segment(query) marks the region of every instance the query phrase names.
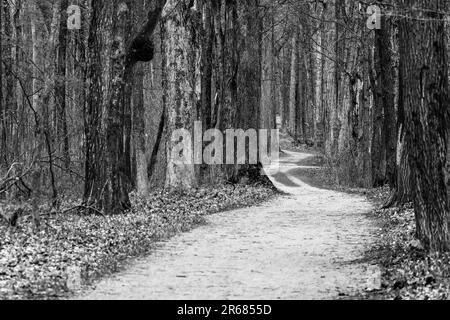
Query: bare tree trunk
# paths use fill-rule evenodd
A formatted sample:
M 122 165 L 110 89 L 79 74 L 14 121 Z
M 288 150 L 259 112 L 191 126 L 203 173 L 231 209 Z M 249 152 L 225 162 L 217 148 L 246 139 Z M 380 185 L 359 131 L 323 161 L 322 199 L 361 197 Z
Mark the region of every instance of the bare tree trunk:
M 410 148 L 405 144 L 408 142 L 405 138 L 405 123 L 404 96 L 403 92 L 405 88 L 403 82 L 402 73 L 404 69 L 401 58 L 399 62 L 398 81 L 398 90 L 399 92 L 397 114 L 397 133 L 398 139 L 397 144 L 396 167 L 396 181 L 395 188 L 393 189 L 389 198 L 383 207 L 387 208 L 395 206 L 401 206 L 412 200 L 411 171 L 408 159 L 408 155 L 407 153 Z
M 395 82 L 395 73 L 392 58 L 391 31 L 392 26 L 389 20 L 385 18 L 385 26 L 375 34 L 378 42 L 379 50 L 380 71 L 383 96 L 384 120 L 383 128 L 385 141 L 386 155 L 386 181 L 391 187 L 395 187 L 396 183 L 396 164 L 397 142 L 396 122 L 395 99 L 395 87 L 391 85 Z
M 213 128 L 213 121 L 212 117 L 213 107 L 212 89 L 213 73 L 214 34 L 213 3 L 208 0 L 202 0 L 200 3 L 200 9 L 203 14 L 201 24 L 201 71 L 201 98 L 200 103 L 201 105 L 200 110 L 203 128 L 203 132 Z M 200 181 L 208 181 L 212 182 L 214 179 L 214 173 L 209 166 L 203 164 L 200 168 Z
M 298 76 L 299 52 L 299 33 L 297 29 L 294 33 L 292 40 L 292 47 L 291 70 L 290 84 L 289 107 L 289 131 L 291 135 L 295 137 L 297 132 L 297 123 L 298 97 L 298 87 L 299 83 Z
M 240 24 L 240 35 L 239 37 L 241 46 L 239 47 L 240 59 L 239 69 L 237 79 L 237 101 L 236 120 L 236 127 L 245 130 L 251 129 L 258 130 L 261 123 L 261 115 L 260 111 L 261 99 L 261 79 L 262 72 L 261 67 L 262 49 L 261 45 L 262 41 L 262 22 L 259 4 L 259 0 L 249 0 L 245 2 L 238 2 L 238 12 Z M 260 174 L 256 166 L 251 164 L 242 166 L 237 165 L 235 175 L 239 179 L 243 176 L 256 177 Z
M 144 70 L 137 70 L 135 74 L 135 82 L 133 100 L 133 127 L 134 145 L 136 156 L 136 185 L 138 193 L 143 196 L 147 195 L 149 191 L 149 182 L 146 140 L 145 112 L 144 97 Z
M 261 111 L 260 109 L 261 116 L 260 127 L 264 129 L 272 129 L 274 121 L 273 116 L 273 98 L 274 94 L 273 89 L 273 66 L 273 57 L 274 53 L 272 32 L 273 26 L 272 12 L 270 8 L 271 4 L 267 4 L 267 10 L 263 19 L 262 51 L 262 63 L 261 100 Z
M 103 159 L 104 155 L 103 144 L 104 135 L 102 127 L 102 122 L 103 112 L 102 108 L 103 104 L 103 94 L 102 90 L 103 84 L 101 50 L 101 25 L 103 18 L 101 14 L 105 6 L 104 1 L 94 1 L 92 9 L 88 45 L 88 51 L 87 64 L 88 62 L 87 79 L 89 84 L 86 105 L 84 113 L 85 117 L 85 135 L 86 139 L 85 146 L 85 185 L 84 196 L 85 200 L 88 204 L 95 203 L 101 208 L 101 199 L 105 186 L 105 174 L 103 165 L 104 161 Z
M 130 207 L 129 193 L 131 184 L 130 136 L 131 121 L 130 117 L 131 83 L 134 65 L 138 62 L 148 62 L 152 60 L 154 55 L 153 34 L 165 4 L 164 0 L 155 0 L 150 3 L 147 19 L 137 34 L 133 35 L 132 10 L 136 10 L 131 0 L 124 2 L 99 0 L 94 2 L 91 18 L 91 28 L 89 38 L 89 66 L 88 77 L 90 85 L 87 106 L 86 131 L 86 175 L 85 200 L 95 204 L 99 208 L 109 214 L 117 214 Z M 108 45 L 110 46 L 109 81 L 107 96 L 107 113 L 104 117 L 102 113 L 103 99 L 102 84 L 101 31 L 110 27 L 112 40 Z M 103 15 L 109 5 L 114 13 L 111 26 Z M 104 129 L 104 134 L 102 134 L 102 118 L 105 118 Z
M 3 11 L 4 4 L 2 0 L 0 3 L 0 169 L 3 169 L 7 164 L 6 156 L 7 152 L 6 143 L 6 108 L 3 101 L 3 17 L 4 9 Z
M 307 91 L 308 78 L 307 71 L 307 66 L 308 54 L 305 46 L 307 34 L 305 28 L 305 23 L 303 23 L 301 34 L 301 41 L 299 47 L 298 74 L 298 89 L 297 97 L 298 101 L 297 103 L 298 107 L 297 114 L 297 132 L 296 137 L 297 141 L 302 143 L 306 143 L 307 139 L 307 130 L 306 126 L 307 122 L 308 96 Z
M 70 167 L 70 149 L 68 127 L 67 122 L 66 99 L 66 62 L 67 40 L 68 33 L 67 26 L 67 19 L 65 19 L 67 7 L 68 7 L 68 0 L 62 0 L 61 6 L 58 46 L 57 55 L 56 75 L 55 86 L 56 104 L 58 112 L 57 132 L 58 140 L 61 144 L 64 166 L 67 171 Z
M 201 102 L 202 106 L 201 109 L 204 129 L 208 129 L 212 127 L 212 85 L 213 63 L 213 50 L 214 38 L 212 12 L 212 3 L 208 0 L 203 0 L 201 7 L 203 11 L 202 31 L 203 35 L 202 40 L 201 73 L 202 74 L 201 95 Z
M 319 120 L 323 118 L 323 98 L 324 100 L 323 91 L 323 86 L 324 58 L 323 47 L 324 41 L 323 37 L 325 25 L 320 20 L 317 24 L 320 30 L 314 37 L 313 52 L 314 57 L 315 61 L 314 78 L 315 82 L 313 87 L 315 96 L 315 110 L 313 119 L 314 123 L 314 142 L 316 147 L 323 147 L 323 139 L 324 129 L 322 124 Z M 321 12 L 319 16 L 323 16 L 323 12 Z
M 395 83 L 392 57 L 391 40 L 391 24 L 388 18 L 382 17 L 382 28 L 375 31 L 375 59 L 374 63 L 375 75 L 372 84 L 374 88 L 373 136 L 372 141 L 372 158 L 373 180 L 375 188 L 387 182 L 391 187 L 395 187 L 396 183 L 396 159 L 397 137 L 395 126 L 396 119 L 395 112 L 395 95 L 393 83 Z
M 36 137 L 35 153 L 38 160 L 40 160 L 42 155 L 42 142 L 40 138 L 44 129 L 41 123 L 41 118 L 42 110 L 40 110 L 38 92 L 38 79 L 39 75 L 37 69 L 40 64 L 38 60 L 38 49 L 37 13 L 36 0 L 32 0 L 31 8 L 32 12 L 31 17 L 31 27 L 32 49 L 32 60 L 33 64 L 32 81 L 32 89 L 31 108 L 35 115 Z M 42 185 L 41 166 L 35 162 L 32 176 L 33 202 L 33 223 L 36 231 L 40 228 L 40 215 L 38 209 L 38 195 Z
M 14 33 L 13 23 L 14 7 L 10 4 L 8 0 L 3 0 L 4 26 L 4 33 L 9 40 L 3 44 L 3 60 L 6 66 L 1 65 L 0 68 L 3 68 L 4 72 L 3 78 L 5 83 L 5 92 L 3 110 L 0 114 L 1 140 L 0 144 L 3 144 L 3 151 L 0 156 L 0 166 L 2 162 L 7 166 L 15 160 L 13 133 L 13 117 L 16 113 L 17 100 L 16 99 L 16 81 L 15 76 L 16 72 L 16 49 L 14 45 L 17 36 Z M 0 150 L 2 149 L 0 145 Z
M 401 20 L 400 27 L 400 56 L 402 67 L 400 76 L 403 80 L 402 93 L 402 101 L 405 114 L 406 150 L 411 171 L 411 185 L 413 189 L 413 198 L 416 217 L 417 236 L 426 248 L 432 251 L 445 251 L 449 249 L 450 239 L 448 224 L 448 218 L 449 206 L 444 175 L 446 162 L 448 132 L 450 123 L 448 101 L 449 97 L 448 66 L 444 13 L 447 8 L 446 1 L 438 0 L 433 2 L 422 0 L 407 1 L 401 0 L 401 4 L 407 13 L 406 17 Z M 422 8 L 423 10 L 409 10 L 410 6 Z
M 290 91 L 290 86 L 291 68 L 292 52 L 291 54 L 292 49 L 289 43 L 286 48 L 284 48 L 281 62 L 282 66 L 281 88 L 282 104 L 281 102 L 282 108 L 282 127 L 288 129 L 289 127 L 289 123 Z
M 336 22 L 335 41 L 335 79 L 334 84 L 335 86 L 336 104 L 331 111 L 331 153 L 333 157 L 337 157 L 339 150 L 339 140 L 341 128 L 341 125 L 339 117 L 339 111 L 343 107 L 345 98 L 344 95 L 346 90 L 345 85 L 345 66 L 346 58 L 345 60 L 346 38 L 346 26 L 344 20 L 344 16 L 346 5 L 346 0 L 335 0 L 335 18 Z
M 193 127 L 197 114 L 195 97 L 196 51 L 196 44 L 194 40 L 194 31 L 192 26 L 190 1 L 182 0 L 176 4 L 173 0 L 169 0 L 169 7 L 173 8 L 164 22 L 164 59 L 163 72 L 164 82 L 163 86 L 167 116 L 168 141 L 167 148 L 168 162 L 166 182 L 166 186 L 172 188 L 190 188 L 196 184 L 196 179 L 192 145 Z M 177 157 L 176 150 L 179 141 L 173 141 L 172 134 L 178 129 L 184 129 L 190 136 L 188 141 L 183 140 L 186 147 L 183 151 L 184 161 L 176 161 Z

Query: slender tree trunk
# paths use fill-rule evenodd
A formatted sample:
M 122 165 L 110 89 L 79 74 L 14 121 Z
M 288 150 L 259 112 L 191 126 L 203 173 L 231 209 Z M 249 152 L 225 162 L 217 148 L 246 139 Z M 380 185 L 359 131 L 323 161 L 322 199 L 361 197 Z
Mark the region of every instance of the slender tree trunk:
M 297 120 L 297 141 L 302 143 L 306 143 L 307 139 L 307 130 L 306 126 L 307 122 L 308 102 L 307 85 L 308 81 L 307 68 L 307 60 L 308 55 L 305 44 L 307 35 L 304 26 L 302 26 L 301 39 L 299 54 L 298 69 L 298 89 L 297 97 L 298 101 Z
M 212 127 L 212 86 L 213 64 L 213 50 L 214 38 L 212 12 L 212 5 L 210 0 L 202 0 L 202 6 L 203 12 L 202 31 L 203 35 L 202 39 L 201 74 L 202 74 L 201 81 L 201 109 L 204 129 L 208 129 Z
M 401 58 L 399 62 L 398 81 L 398 90 L 399 94 L 398 98 L 397 119 L 397 126 L 396 130 L 398 138 L 397 144 L 396 167 L 396 184 L 389 198 L 383 207 L 387 208 L 395 206 L 401 206 L 412 200 L 411 179 L 410 168 L 407 151 L 411 148 L 406 145 L 407 141 L 405 138 L 405 111 L 404 109 L 405 105 L 403 101 L 404 97 L 403 92 L 405 88 L 403 82 L 402 73 L 404 69 Z
M 291 68 L 292 52 L 290 43 L 283 51 L 282 62 L 282 75 L 281 84 L 282 106 L 282 127 L 288 129 L 289 129 L 289 123 L 290 91 L 290 86 Z
M 201 24 L 201 31 L 202 35 L 201 40 L 201 81 L 201 96 L 200 103 L 201 105 L 200 110 L 203 128 L 203 132 L 213 128 L 212 112 L 213 112 L 212 84 L 213 78 L 214 28 L 213 13 L 214 8 L 212 2 L 208 0 L 202 0 L 200 4 L 200 9 L 203 14 Z M 214 171 L 208 166 L 204 164 L 200 166 L 200 181 L 213 181 Z
M 264 129 L 271 129 L 274 123 L 273 114 L 273 95 L 274 97 L 273 86 L 273 57 L 274 53 L 272 33 L 273 24 L 272 13 L 270 6 L 273 4 L 267 4 L 268 8 L 263 19 L 262 51 L 262 63 L 261 100 L 261 116 L 260 127 Z
M 291 71 L 290 84 L 289 107 L 289 131 L 292 136 L 296 137 L 297 127 L 297 123 L 298 97 L 298 75 L 299 53 L 299 33 L 297 29 L 294 33 L 292 40 L 292 46 Z
M 8 0 L 3 0 L 4 24 L 4 33 L 8 40 L 7 42 L 3 44 L 3 60 L 8 67 L 0 66 L 4 71 L 5 92 L 3 112 L 0 118 L 3 116 L 0 126 L 2 126 L 1 137 L 5 151 L 0 156 L 0 164 L 3 158 L 4 163 L 7 166 L 15 159 L 13 143 L 13 115 L 15 115 L 17 102 L 16 97 L 16 81 L 15 77 L 16 71 L 16 49 L 14 45 L 17 36 L 14 33 L 13 22 L 13 14 L 14 7 L 10 4 Z
M 58 47 L 57 51 L 56 82 L 55 86 L 56 88 L 56 104 L 58 112 L 57 132 L 58 140 L 61 144 L 64 166 L 67 171 L 70 167 L 70 149 L 68 128 L 67 121 L 66 98 L 66 62 L 67 40 L 68 35 L 66 13 L 68 5 L 68 0 L 63 0 L 61 4 L 61 9 L 59 31 Z
M 0 169 L 7 165 L 7 161 L 6 157 L 7 153 L 6 142 L 6 129 L 7 125 L 6 118 L 6 107 L 4 106 L 3 95 L 3 17 L 4 9 L 3 11 L 4 4 L 2 0 L 0 3 Z
M 323 30 L 326 26 L 320 20 L 318 24 L 319 30 L 314 37 L 313 53 L 315 61 L 314 78 L 315 82 L 313 87 L 315 96 L 315 110 L 313 119 L 314 123 L 314 142 L 316 147 L 323 147 L 323 129 L 324 129 L 322 124 L 319 120 L 323 118 L 323 111 L 322 107 L 323 103 L 323 72 L 324 64 L 323 45 L 324 41 L 323 36 Z M 320 16 L 323 16 L 323 13 L 321 12 Z
M 336 97 L 336 105 L 332 106 L 331 115 L 331 153 L 333 157 L 337 157 L 339 150 L 339 140 L 341 128 L 341 125 L 339 117 L 339 112 L 343 107 L 345 98 L 344 95 L 346 90 L 345 85 L 345 77 L 344 73 L 345 69 L 345 56 L 347 27 L 344 20 L 344 14 L 346 7 L 346 0 L 335 0 L 335 18 L 336 22 L 335 39 L 335 75 L 334 84 L 335 86 L 334 93 Z
M 133 124 L 134 132 L 134 145 L 136 156 L 136 185 L 138 193 L 143 196 L 147 195 L 149 191 L 149 182 L 146 140 L 145 114 L 144 95 L 144 74 L 143 70 L 136 71 L 135 77 L 136 75 L 133 99 L 133 114 L 134 118 Z
M 384 100 L 383 96 L 386 92 L 380 87 L 384 85 L 381 81 L 381 74 L 377 72 L 377 79 L 371 82 L 374 88 L 374 107 L 372 113 L 372 145 L 371 149 L 372 159 L 372 171 L 374 187 L 379 187 L 383 185 L 385 181 L 385 175 L 383 171 L 383 163 L 386 157 L 385 133 L 383 125 L 384 123 Z M 375 67 L 378 72 L 381 68 L 379 41 L 379 36 L 377 36 L 375 54 Z

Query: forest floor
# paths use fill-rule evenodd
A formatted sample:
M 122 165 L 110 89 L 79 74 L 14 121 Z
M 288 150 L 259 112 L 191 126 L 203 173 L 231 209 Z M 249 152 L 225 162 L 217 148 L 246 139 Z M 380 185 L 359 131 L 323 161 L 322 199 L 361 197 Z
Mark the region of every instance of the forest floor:
M 375 208 L 364 196 L 317 188 L 303 182 L 303 170 L 314 169 L 314 158 L 311 154 L 299 152 L 284 152 L 280 162 L 280 172 L 271 176 L 271 181 L 285 194 L 264 204 L 254 207 L 230 211 L 208 216 L 204 225 L 188 233 L 180 234 L 158 245 L 154 252 L 147 257 L 134 261 L 125 270 L 99 282 L 94 288 L 79 295 L 76 299 L 296 299 L 328 299 L 352 297 L 365 290 L 377 289 L 381 284 L 381 272 L 377 266 L 363 261 L 364 253 L 374 245 L 380 226 L 367 214 Z
M 410 203 L 403 206 L 381 209 L 381 206 L 370 214 L 382 223 L 382 234 L 377 240 L 374 247 L 366 253 L 366 260 L 379 264 L 382 270 L 382 287 L 372 292 L 362 292 L 359 298 L 366 299 L 424 300 L 447 300 L 450 296 L 450 254 L 434 254 L 426 252 L 415 237 L 415 222 L 414 211 Z M 379 192 L 370 192 L 378 200 L 380 205 L 388 198 L 388 190 L 379 190 Z
M 396 300 L 433 300 L 450 299 L 450 254 L 444 254 L 436 255 L 425 252 L 419 241 L 415 237 L 415 219 L 412 204 L 383 209 L 383 205 L 389 197 L 391 191 L 387 187 L 371 189 L 352 188 L 341 186 L 337 183 L 331 167 L 326 165 L 327 161 L 318 153 L 314 158 L 308 159 L 309 165 L 316 165 L 316 167 L 310 167 L 300 170 L 302 180 L 316 187 L 364 196 L 374 205 L 374 209 L 369 213 L 369 217 L 377 222 L 379 229 L 374 243 L 364 254 L 363 262 L 373 265 L 379 265 L 381 272 L 381 281 L 377 280 L 376 286 L 361 291 L 354 295 L 347 297 L 353 299 Z
M 409 204 L 400 208 L 378 209 L 390 194 L 388 189 L 352 189 L 338 186 L 324 158 L 309 148 L 303 147 L 282 154 L 280 172 L 271 176 L 272 183 L 282 191 L 281 195 L 268 185 L 211 186 L 185 193 L 154 192 L 146 201 L 133 196 L 134 210 L 122 216 L 108 217 L 71 214 L 44 216 L 44 228 L 36 235 L 27 217 L 21 219 L 17 228 L 11 229 L 0 221 L 0 299 L 52 299 L 72 297 L 77 291 L 76 299 L 191 299 L 195 298 L 216 299 L 446 299 L 450 290 L 450 255 L 427 255 L 414 236 L 414 212 Z M 283 147 L 292 150 L 291 142 L 286 140 Z
M 136 257 L 144 256 L 155 249 L 156 244 L 181 232 L 186 232 L 206 222 L 204 216 L 214 213 L 261 203 L 276 196 L 278 192 L 270 184 L 259 183 L 219 186 L 209 186 L 184 193 L 156 191 L 144 200 L 132 195 L 133 210 L 122 215 L 114 216 L 99 216 L 78 214 L 73 211 L 63 214 L 46 214 L 45 205 L 42 209 L 43 226 L 38 233 L 34 232 L 29 216 L 20 219 L 16 228 L 9 227 L 0 220 L 0 300 L 33 299 L 55 299 L 67 297 L 82 287 L 104 276 L 124 269 L 128 262 Z M 12 212 L 14 205 L 0 204 L 1 208 Z M 77 204 L 66 201 L 64 206 L 68 208 Z

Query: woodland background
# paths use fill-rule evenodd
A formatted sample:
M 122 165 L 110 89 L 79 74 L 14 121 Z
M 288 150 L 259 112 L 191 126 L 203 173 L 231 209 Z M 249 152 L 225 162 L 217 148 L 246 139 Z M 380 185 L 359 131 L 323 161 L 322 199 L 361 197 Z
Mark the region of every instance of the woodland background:
M 414 202 L 416 234 L 426 249 L 446 252 L 450 243 L 448 226 L 449 186 L 448 27 L 448 1 L 397 0 L 373 2 L 382 9 L 381 29 L 371 30 L 367 27 L 367 2 L 342 0 L 279 0 L 275 1 L 199 0 L 194 1 L 82 0 L 1 0 L 0 79 L 0 213 L 12 227 L 23 214 L 29 214 L 39 230 L 43 202 L 51 213 L 59 213 L 68 199 L 82 199 L 75 209 L 89 215 L 119 215 L 131 207 L 130 192 L 149 197 L 149 190 L 163 188 L 185 190 L 207 184 L 229 184 L 260 179 L 258 169 L 251 166 L 202 166 L 180 167 L 170 161 L 171 133 L 178 128 L 192 129 L 194 121 L 202 121 L 203 127 L 224 130 L 228 128 L 274 128 L 279 115 L 284 130 L 292 136 L 296 144 L 314 147 L 325 156 L 336 181 L 343 185 L 370 188 L 388 185 L 392 191 L 386 206 Z M 67 7 L 72 4 L 81 6 L 82 29 L 67 30 Z

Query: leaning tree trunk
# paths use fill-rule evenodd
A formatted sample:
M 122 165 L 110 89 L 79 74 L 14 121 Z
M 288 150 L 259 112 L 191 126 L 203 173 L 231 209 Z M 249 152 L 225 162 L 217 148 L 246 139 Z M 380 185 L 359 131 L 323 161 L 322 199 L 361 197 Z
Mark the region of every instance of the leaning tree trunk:
M 448 68 L 445 25 L 446 0 L 431 1 L 421 0 L 400 1 L 408 15 L 400 21 L 400 56 L 402 67 L 400 76 L 403 78 L 402 97 L 405 112 L 406 150 L 411 171 L 411 184 L 413 188 L 413 198 L 416 217 L 417 235 L 427 249 L 434 251 L 443 251 L 449 249 L 449 241 L 448 218 L 449 206 L 444 175 L 445 170 L 449 121 L 449 107 Z M 417 7 L 424 10 L 410 10 L 411 7 Z

